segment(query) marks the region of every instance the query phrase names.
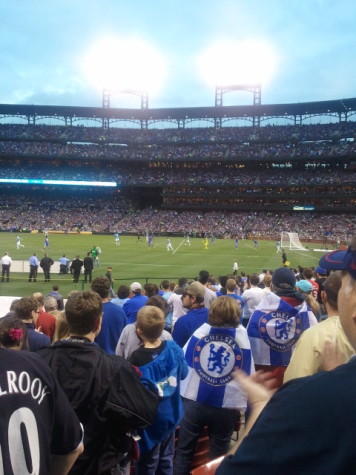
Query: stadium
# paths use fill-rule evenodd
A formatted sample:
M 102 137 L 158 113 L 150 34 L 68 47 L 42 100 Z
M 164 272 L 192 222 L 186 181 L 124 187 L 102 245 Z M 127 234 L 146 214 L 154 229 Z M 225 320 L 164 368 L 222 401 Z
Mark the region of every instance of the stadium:
M 237 237 L 247 240 L 279 240 L 283 231 L 297 233 L 301 242 L 322 244 L 323 248 L 347 243 L 355 227 L 356 153 L 355 99 L 289 104 L 262 105 L 260 87 L 254 85 L 216 88 L 215 107 L 149 109 L 146 96 L 141 96 L 141 109 L 110 108 L 111 91 L 104 91 L 102 107 L 0 105 L 0 191 L 1 195 L 0 228 L 4 233 L 30 233 L 37 240 L 29 248 L 41 252 L 43 238 L 35 235 L 45 230 L 56 235 L 92 235 L 111 236 L 117 232 L 124 236 L 154 234 L 165 251 L 164 236 L 175 237 L 175 248 L 188 233 L 192 238 L 213 237 L 228 240 Z M 224 94 L 237 89 L 253 94 L 253 104 L 249 106 L 223 106 Z M 71 251 L 71 246 L 60 241 L 55 248 L 58 260 L 62 252 Z M 83 255 L 92 247 L 88 237 L 88 249 L 82 244 L 71 252 Z M 14 258 L 28 260 L 29 250 L 21 249 Z M 134 276 L 143 278 L 153 274 L 146 268 Z M 116 257 L 107 255 L 103 265 L 115 264 Z M 268 263 L 262 262 L 258 268 L 248 267 L 247 271 L 255 271 Z M 201 267 L 201 256 L 197 256 L 196 271 Z M 9 251 L 15 238 L 10 234 L 9 241 Z M 170 272 L 170 277 L 177 277 L 177 272 Z M 229 251 L 228 260 L 235 256 Z M 195 269 L 187 272 L 193 277 Z

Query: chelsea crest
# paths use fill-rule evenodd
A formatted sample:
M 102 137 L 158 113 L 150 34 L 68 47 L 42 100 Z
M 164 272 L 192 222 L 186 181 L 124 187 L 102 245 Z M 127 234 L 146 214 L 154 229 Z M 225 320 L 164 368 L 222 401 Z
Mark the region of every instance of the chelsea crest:
M 243 360 L 243 354 L 240 348 L 234 339 L 227 335 L 221 334 L 210 334 L 199 340 L 196 344 L 193 353 L 193 367 L 200 377 L 205 383 L 216 386 L 224 385 L 232 380 L 231 374 L 233 370 L 241 368 Z
M 273 311 L 262 316 L 258 323 L 258 328 L 261 338 L 274 350 L 282 352 L 290 350 L 295 344 L 299 338 L 302 332 L 302 320 L 300 316 L 295 316 L 283 311 Z

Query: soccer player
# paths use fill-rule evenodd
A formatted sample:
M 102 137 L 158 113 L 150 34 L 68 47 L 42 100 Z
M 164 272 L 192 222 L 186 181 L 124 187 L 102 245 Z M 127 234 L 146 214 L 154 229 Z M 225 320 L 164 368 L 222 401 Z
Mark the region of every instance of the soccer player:
M 205 238 L 204 239 L 203 244 L 203 248 L 204 250 L 208 250 L 209 241 L 207 237 Z
M 277 240 L 276 243 L 276 250 L 277 254 L 279 252 L 281 252 L 281 244 L 280 240 Z
M 174 251 L 174 250 L 171 243 L 170 239 L 168 237 L 167 242 L 167 249 L 168 253 L 170 251 Z
M 115 241 L 115 245 L 120 245 L 120 237 L 118 233 L 115 233 L 114 236 Z
M 43 251 L 50 249 L 51 249 L 49 245 L 49 240 L 48 235 L 46 232 L 45 237 L 44 246 Z
M 233 262 L 233 267 L 232 272 L 233 270 L 233 275 L 237 275 L 238 269 L 238 264 L 236 258 Z
M 17 249 L 21 249 L 19 248 L 23 247 L 25 246 L 21 244 L 21 239 L 19 235 L 17 235 L 16 238 L 16 243 Z
M 259 244 L 257 240 L 254 240 L 254 246 L 255 250 L 259 250 Z

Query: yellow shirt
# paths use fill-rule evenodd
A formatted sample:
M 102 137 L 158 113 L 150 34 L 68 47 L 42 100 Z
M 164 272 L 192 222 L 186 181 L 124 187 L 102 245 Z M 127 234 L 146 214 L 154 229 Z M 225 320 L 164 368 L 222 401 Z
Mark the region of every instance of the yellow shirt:
M 345 364 L 355 352 L 345 334 L 343 330 L 338 316 L 333 316 L 307 329 L 301 336 L 295 348 L 288 366 L 284 375 L 284 383 L 295 378 L 307 376 L 315 374 L 320 370 L 320 366 L 322 362 L 324 349 L 326 341 L 335 342 L 340 353 L 344 358 Z

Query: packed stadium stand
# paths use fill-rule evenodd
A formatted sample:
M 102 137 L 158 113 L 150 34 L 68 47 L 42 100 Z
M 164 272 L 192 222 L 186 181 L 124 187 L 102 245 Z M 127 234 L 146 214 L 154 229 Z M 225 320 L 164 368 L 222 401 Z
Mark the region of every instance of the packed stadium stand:
M 340 240 L 347 240 L 356 222 L 356 99 L 268 106 L 245 106 L 210 108 L 132 110 L 51 106 L 20 106 L 0 105 L 0 230 L 56 229 L 112 233 L 116 231 L 132 233 L 148 229 L 164 233 L 213 233 L 220 236 L 240 235 L 277 238 L 283 230 L 298 232 L 302 239 L 319 239 L 326 233 Z

